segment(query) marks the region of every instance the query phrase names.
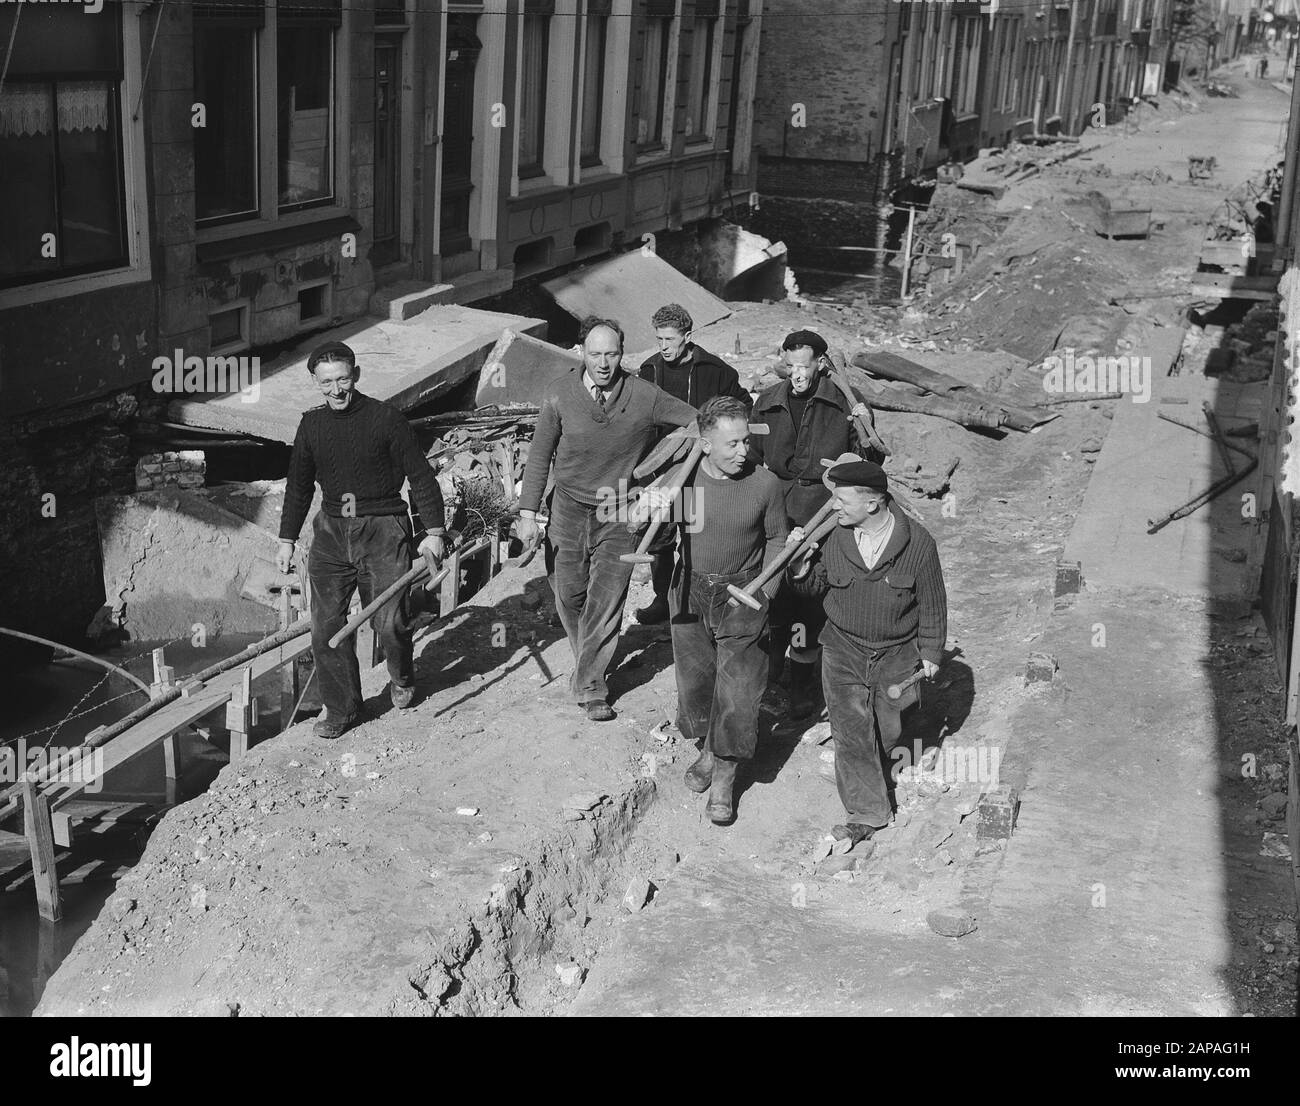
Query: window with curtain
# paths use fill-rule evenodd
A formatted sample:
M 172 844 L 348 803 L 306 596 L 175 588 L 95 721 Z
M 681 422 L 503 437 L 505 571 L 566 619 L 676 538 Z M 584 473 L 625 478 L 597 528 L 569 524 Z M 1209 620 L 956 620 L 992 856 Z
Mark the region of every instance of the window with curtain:
M 524 16 L 522 44 L 523 55 L 520 86 L 519 133 L 519 174 L 520 178 L 542 175 L 545 132 L 547 62 L 549 48 L 550 13 L 529 10 Z
M 599 164 L 605 86 L 605 59 L 608 30 L 608 15 L 592 14 L 587 17 L 584 68 L 580 157 L 582 166 Z
M 688 137 L 697 139 L 712 138 L 713 122 L 710 111 L 714 74 L 713 60 L 717 17 L 697 17 L 694 22 L 688 91 L 686 124 Z
M 122 60 L 120 10 L 104 10 L 99 18 L 88 18 L 79 6 L 0 6 L 0 43 L 7 45 L 19 19 L 9 70 L 0 93 L 0 166 L 4 166 L 0 201 L 0 287 L 21 285 L 126 266 L 130 260 L 126 242 L 125 182 L 123 177 L 121 100 Z

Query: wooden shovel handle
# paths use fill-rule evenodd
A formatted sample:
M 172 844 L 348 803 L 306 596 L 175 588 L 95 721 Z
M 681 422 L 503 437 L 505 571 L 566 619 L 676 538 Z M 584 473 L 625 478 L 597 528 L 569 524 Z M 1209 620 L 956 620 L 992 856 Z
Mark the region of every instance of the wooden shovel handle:
M 728 590 L 731 594 L 730 605 L 735 606 L 740 602 L 757 609 L 760 605 L 755 598 L 759 591 L 781 572 L 800 550 L 804 550 L 812 542 L 817 531 L 829 518 L 834 509 L 832 503 L 828 501 L 815 514 L 809 521 L 806 528 L 807 532 L 803 542 L 796 544 L 787 544 L 767 567 L 752 581 L 742 589 L 729 585 Z

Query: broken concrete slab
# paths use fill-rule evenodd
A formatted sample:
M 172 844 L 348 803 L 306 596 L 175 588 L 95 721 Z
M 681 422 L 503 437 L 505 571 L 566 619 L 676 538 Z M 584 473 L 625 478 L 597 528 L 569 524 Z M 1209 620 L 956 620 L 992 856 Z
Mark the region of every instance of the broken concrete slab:
M 504 407 L 537 404 L 547 383 L 556 377 L 581 365 L 583 360 L 578 353 L 506 328 L 488 354 L 480 373 L 475 402 L 476 406 L 496 405 Z
M 687 277 L 646 248 L 605 260 L 542 283 L 542 287 L 568 312 L 579 319 L 594 315 L 616 319 L 625 331 L 625 351 L 636 351 L 655 348 L 655 337 L 649 321 L 657 308 L 668 303 L 680 303 L 691 315 L 697 329 L 727 317 L 731 312 L 727 304 Z
M 929 912 L 926 917 L 927 926 L 936 933 L 944 936 L 956 938 L 964 936 L 978 928 L 976 919 L 967 912 L 955 909 L 936 909 Z
M 700 282 L 706 289 L 718 295 L 724 300 L 784 300 L 797 293 L 797 287 L 787 265 L 787 251 L 784 242 L 775 242 L 731 223 L 722 222 L 711 230 L 700 234 L 701 257 L 699 268 Z
M 158 640 L 192 636 L 194 624 L 201 624 L 208 640 L 225 633 L 272 632 L 278 624 L 275 611 L 240 594 L 243 583 L 260 561 L 274 561 L 277 535 L 213 503 L 202 493 L 170 488 L 126 496 L 99 498 L 96 502 L 109 621 L 135 640 Z
M 358 388 L 368 395 L 407 410 L 428 402 L 456 387 L 480 370 L 505 327 L 536 337 L 545 336 L 546 324 L 541 320 L 459 306 L 433 306 L 405 322 L 367 318 L 310 337 L 290 351 L 259 366 L 258 390 L 254 393 L 199 394 L 170 402 L 168 418 L 175 422 L 254 435 L 269 440 L 292 443 L 302 413 L 322 401 L 305 368 L 310 350 L 328 340 L 345 341 L 356 353 L 361 374 Z

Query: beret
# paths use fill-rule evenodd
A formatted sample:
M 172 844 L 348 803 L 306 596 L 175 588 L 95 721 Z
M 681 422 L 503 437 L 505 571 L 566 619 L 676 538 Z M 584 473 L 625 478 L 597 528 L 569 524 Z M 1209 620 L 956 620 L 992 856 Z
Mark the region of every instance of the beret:
M 888 483 L 886 474 L 879 464 L 868 461 L 854 461 L 837 464 L 830 468 L 827 474 L 829 480 L 836 484 L 861 487 L 882 491 L 888 491 Z
M 827 354 L 828 346 L 823 337 L 814 331 L 806 330 L 801 330 L 790 333 L 782 343 L 782 350 L 792 350 L 804 346 L 811 347 L 815 355 L 820 356 Z

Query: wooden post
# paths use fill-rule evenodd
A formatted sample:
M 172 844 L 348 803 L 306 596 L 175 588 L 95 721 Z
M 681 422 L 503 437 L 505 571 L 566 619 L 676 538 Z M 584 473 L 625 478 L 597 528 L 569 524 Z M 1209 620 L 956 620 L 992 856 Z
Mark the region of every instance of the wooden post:
M 915 206 L 909 206 L 909 215 L 905 241 L 902 280 L 900 292 L 900 299 L 906 299 L 908 295 L 912 254 L 915 218 L 916 210 Z
M 150 693 L 152 699 L 157 699 L 171 690 L 175 682 L 174 667 L 166 664 L 164 647 L 160 647 L 152 651 L 153 675 Z M 171 734 L 163 740 L 165 780 L 173 783 L 177 778 L 177 757 L 175 735 Z
M 62 912 L 54 850 L 55 846 L 48 800 L 30 779 L 25 779 L 22 786 L 23 792 L 24 824 L 31 854 L 33 878 L 40 917 L 52 921 L 60 920 Z
M 448 571 L 441 586 L 439 609 L 440 617 L 444 617 L 451 613 L 460 603 L 460 571 L 461 557 L 460 550 L 456 550 L 449 555 L 445 563 Z
M 296 658 L 282 667 L 281 678 L 280 707 L 280 730 L 282 731 L 293 722 L 292 714 L 300 692 L 299 672 Z M 292 590 L 287 585 L 280 590 L 278 612 L 280 629 L 286 629 L 297 617 Z
M 257 702 L 251 691 L 251 666 L 244 668 L 240 685 L 235 691 L 226 707 L 226 724 L 230 738 L 230 762 L 235 763 L 247 753 L 249 736 L 258 719 Z

